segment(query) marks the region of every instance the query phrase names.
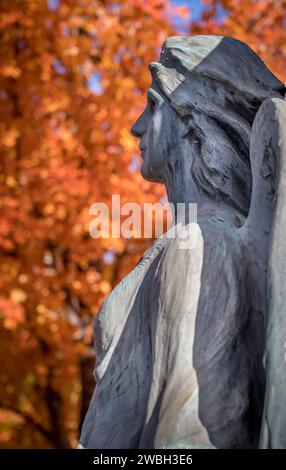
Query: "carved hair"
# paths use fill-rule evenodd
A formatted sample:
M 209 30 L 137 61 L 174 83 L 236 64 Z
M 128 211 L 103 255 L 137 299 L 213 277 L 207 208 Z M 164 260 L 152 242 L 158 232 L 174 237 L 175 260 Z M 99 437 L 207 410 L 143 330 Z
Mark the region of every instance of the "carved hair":
M 150 68 L 153 78 L 157 81 L 161 90 L 182 119 L 187 122 L 190 130 L 189 137 L 193 143 L 197 143 L 198 150 L 195 154 L 191 168 L 192 176 L 199 189 L 218 200 L 222 200 L 236 208 L 243 214 L 247 215 L 251 196 L 251 172 L 249 154 L 251 127 L 255 116 L 262 102 L 269 97 L 284 96 L 285 86 L 270 71 L 261 60 L 246 44 L 232 38 L 216 36 L 201 36 L 185 37 L 175 36 L 169 38 L 164 42 L 159 62 L 150 63 Z

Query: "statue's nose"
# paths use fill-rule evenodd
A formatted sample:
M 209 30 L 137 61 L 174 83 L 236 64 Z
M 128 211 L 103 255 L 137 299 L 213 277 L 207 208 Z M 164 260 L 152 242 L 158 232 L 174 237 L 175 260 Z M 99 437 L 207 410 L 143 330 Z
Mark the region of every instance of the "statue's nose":
M 141 115 L 132 126 L 130 130 L 132 135 L 135 137 L 140 138 L 141 138 L 145 131 L 145 126 L 143 120 L 142 115 Z
M 141 136 L 140 132 L 137 125 L 137 120 L 132 126 L 130 130 L 132 135 L 135 137 L 140 138 Z

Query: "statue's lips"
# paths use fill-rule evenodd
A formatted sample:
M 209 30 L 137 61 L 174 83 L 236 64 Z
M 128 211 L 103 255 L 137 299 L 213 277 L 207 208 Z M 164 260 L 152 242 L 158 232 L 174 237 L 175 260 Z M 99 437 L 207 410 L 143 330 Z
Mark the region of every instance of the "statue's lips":
M 141 153 L 142 158 L 143 158 L 144 152 L 146 149 L 146 147 L 139 144 L 139 148 Z

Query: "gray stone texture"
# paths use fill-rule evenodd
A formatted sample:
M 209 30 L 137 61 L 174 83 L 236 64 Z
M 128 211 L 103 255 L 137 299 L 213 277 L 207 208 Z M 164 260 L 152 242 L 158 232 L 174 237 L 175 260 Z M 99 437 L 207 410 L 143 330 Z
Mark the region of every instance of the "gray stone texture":
M 94 449 L 125 448 L 286 448 L 286 310 L 285 306 L 286 254 L 285 236 L 286 218 L 286 107 L 284 99 L 285 87 L 266 67 L 257 55 L 244 43 L 230 38 L 215 36 L 178 37 L 168 37 L 162 48 L 160 61 L 150 64 L 152 79 L 147 106 L 132 128 L 132 134 L 139 138 L 143 161 L 141 172 L 144 178 L 165 184 L 170 203 L 197 203 L 198 213 L 197 224 L 187 224 L 192 240 L 189 247 L 181 249 L 178 239 L 170 239 L 165 235 L 154 242 L 128 276 L 122 280 L 105 301 L 95 322 L 96 365 L 95 370 L 96 387 L 84 423 L 80 439 L 80 446 Z

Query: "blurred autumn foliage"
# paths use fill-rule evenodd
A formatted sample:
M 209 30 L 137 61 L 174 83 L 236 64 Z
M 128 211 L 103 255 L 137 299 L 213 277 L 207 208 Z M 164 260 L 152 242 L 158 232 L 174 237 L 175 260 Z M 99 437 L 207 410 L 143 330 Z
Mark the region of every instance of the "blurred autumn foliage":
M 91 239 L 88 230 L 90 221 L 89 208 L 92 203 L 100 201 L 110 205 L 112 194 L 120 194 L 122 203 L 132 201 L 141 203 L 158 200 L 162 193 L 162 189 L 143 180 L 138 172 L 139 160 L 136 141 L 131 137 L 129 129 L 145 103 L 145 94 L 150 82 L 148 64 L 157 57 L 164 38 L 174 33 L 171 18 L 179 15 L 190 34 L 224 34 L 244 40 L 258 52 L 274 72 L 283 80 L 286 51 L 285 24 L 286 1 L 235 1 L 205 1 L 202 17 L 186 25 L 188 10 L 183 6 L 175 8 L 169 1 L 151 0 L 0 0 L 0 137 L 1 141 L 0 210 L 0 447 L 71 447 L 76 446 L 81 418 L 89 398 L 89 387 L 93 385 L 91 373 L 94 359 L 89 360 L 92 341 L 92 321 L 107 293 L 132 267 L 146 246 L 146 241 L 135 239 Z
M 63 0 L 56 5 L 43 0 L 2 0 L 0 5 L 1 51 L 0 99 L 1 171 L 0 181 L 1 201 L 0 234 L 1 255 L 0 314 L 0 367 L 1 445 L 21 447 L 67 447 L 76 445 L 80 418 L 81 386 L 81 361 L 92 341 L 92 320 L 106 294 L 131 267 L 144 248 L 139 240 L 93 240 L 88 231 L 91 218 L 88 212 L 91 204 L 98 201 L 110 204 L 112 194 L 120 194 L 122 202 L 152 200 L 159 198 L 134 170 L 137 165 L 137 144 L 130 134 L 129 128 L 142 106 L 142 98 L 149 84 L 148 63 L 158 55 L 158 47 L 171 30 L 167 18 L 167 7 L 158 7 L 159 1 L 119 1 Z

